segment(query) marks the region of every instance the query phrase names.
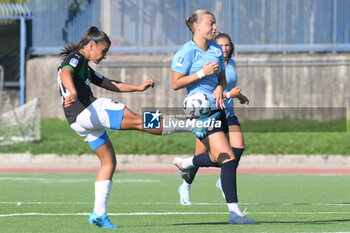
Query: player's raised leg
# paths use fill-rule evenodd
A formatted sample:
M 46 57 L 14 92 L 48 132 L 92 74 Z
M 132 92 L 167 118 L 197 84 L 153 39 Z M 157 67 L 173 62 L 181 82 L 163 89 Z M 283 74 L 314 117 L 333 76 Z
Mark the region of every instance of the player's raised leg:
M 196 127 L 197 124 L 183 124 L 175 123 L 181 121 L 175 118 L 166 117 L 161 119 L 161 125 L 159 129 L 152 129 L 144 128 L 143 121 L 143 116 L 135 113 L 126 107 L 125 106 L 123 119 L 121 123 L 120 130 L 126 130 L 130 129 L 139 130 L 152 134 L 161 135 L 171 134 L 175 132 L 193 132 L 197 138 L 202 138 L 206 135 L 207 129 L 211 126 L 205 127 L 206 126 L 200 127 Z M 217 119 L 220 117 L 220 113 L 218 113 L 205 117 L 201 117 L 195 121 L 212 121 Z M 171 124 L 167 124 L 167 127 L 164 127 L 164 120 L 174 122 Z

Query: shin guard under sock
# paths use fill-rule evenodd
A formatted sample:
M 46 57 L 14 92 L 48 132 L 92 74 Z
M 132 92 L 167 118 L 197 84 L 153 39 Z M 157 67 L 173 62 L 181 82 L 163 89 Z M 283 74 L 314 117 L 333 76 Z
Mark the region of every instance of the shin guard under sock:
M 225 198 L 227 203 L 231 203 L 238 202 L 237 195 L 236 175 L 237 167 L 238 165 L 236 160 L 232 160 L 230 161 L 222 164 L 221 167 L 221 181 L 222 189 L 225 195 Z

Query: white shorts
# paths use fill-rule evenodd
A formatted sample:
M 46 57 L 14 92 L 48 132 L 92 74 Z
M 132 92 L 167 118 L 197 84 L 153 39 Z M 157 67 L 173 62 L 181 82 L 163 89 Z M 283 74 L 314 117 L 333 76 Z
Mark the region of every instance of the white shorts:
M 93 151 L 94 151 L 100 147 L 106 142 L 108 138 L 108 134 L 106 128 L 114 129 L 119 130 L 122 122 L 124 111 L 125 105 L 119 102 L 110 99 L 104 98 L 98 98 L 77 116 L 76 121 L 70 125 L 71 128 L 87 142 L 88 142 Z

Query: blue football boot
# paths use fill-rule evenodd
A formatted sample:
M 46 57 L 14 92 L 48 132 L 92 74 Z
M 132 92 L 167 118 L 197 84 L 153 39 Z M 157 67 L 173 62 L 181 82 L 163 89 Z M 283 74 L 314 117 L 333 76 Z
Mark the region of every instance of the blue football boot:
M 90 216 L 89 216 L 88 220 L 90 224 L 103 228 L 117 228 L 117 226 L 113 225 L 110 221 L 106 213 L 105 212 L 102 216 L 98 216 L 94 210 Z

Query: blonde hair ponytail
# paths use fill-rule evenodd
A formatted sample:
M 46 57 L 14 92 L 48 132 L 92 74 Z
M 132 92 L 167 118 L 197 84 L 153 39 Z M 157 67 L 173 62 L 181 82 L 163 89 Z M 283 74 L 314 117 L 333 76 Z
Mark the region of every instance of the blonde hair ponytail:
M 187 17 L 185 20 L 185 23 L 189 29 L 192 33 L 193 35 L 194 33 L 194 28 L 193 26 L 195 22 L 199 22 L 202 15 L 205 14 L 209 14 L 213 16 L 214 18 L 214 16 L 210 11 L 201 9 L 197 9 L 199 10 L 195 10 L 192 14 L 191 17 Z

